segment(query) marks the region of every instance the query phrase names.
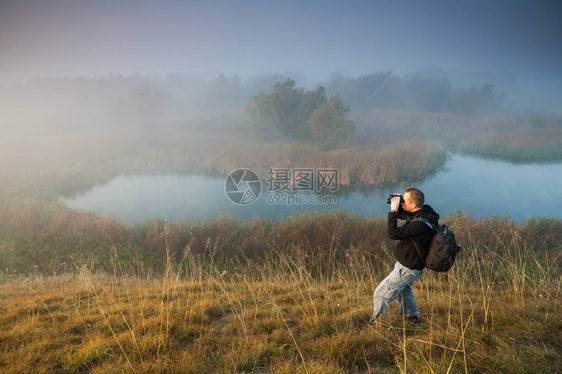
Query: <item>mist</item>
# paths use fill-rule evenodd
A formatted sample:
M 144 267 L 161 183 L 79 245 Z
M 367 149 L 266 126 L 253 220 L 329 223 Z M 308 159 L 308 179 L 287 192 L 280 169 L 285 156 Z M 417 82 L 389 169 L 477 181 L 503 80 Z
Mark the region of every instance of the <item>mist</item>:
M 403 76 L 420 71 L 448 79 L 454 89 L 494 85 L 497 91 L 506 93 L 507 107 L 511 109 L 558 113 L 562 94 L 560 35 L 562 8 L 558 2 L 501 1 L 452 3 L 443 1 L 414 2 L 359 1 L 350 3 L 300 2 L 291 1 L 265 4 L 253 1 L 231 2 L 121 2 L 117 4 L 107 1 L 88 3 L 65 1 L 3 2 L 0 6 L 0 83 L 7 86 L 37 78 L 95 78 L 122 77 L 183 75 L 196 78 L 208 84 L 222 74 L 229 78 L 237 76 L 244 82 L 257 77 L 277 74 L 294 78 L 300 86 L 312 87 L 328 80 L 335 73 L 352 78 L 388 71 Z M 191 80 L 187 91 L 199 93 Z M 178 88 L 171 85 L 164 90 L 171 94 Z M 132 83 L 129 89 L 138 89 Z
M 455 131 L 455 137 L 467 131 L 496 128 L 485 136 L 494 140 L 498 133 L 515 132 L 520 139 L 535 129 L 559 131 L 562 96 L 561 6 L 555 1 L 467 2 L 357 1 L 352 3 L 227 1 L 203 2 L 78 2 L 60 0 L 1 3 L 0 8 L 0 127 L 2 131 L 4 179 L 17 179 L 28 170 L 39 175 L 57 160 L 65 160 L 55 173 L 73 173 L 83 165 L 97 165 L 104 180 L 123 172 L 141 171 L 140 147 L 144 147 L 149 171 L 194 171 L 159 154 L 178 133 L 196 143 L 196 136 L 225 136 L 248 145 L 256 138 L 248 125 L 248 106 L 257 94 L 269 95 L 275 83 L 294 80 L 296 93 L 324 87 L 326 99 L 338 96 L 356 130 L 344 145 L 373 151 L 399 142 L 412 124 L 419 139 L 425 140 L 424 129 Z M 202 171 L 214 169 L 201 155 Z M 119 168 L 106 167 L 111 160 L 121 159 Z M 481 151 L 473 144 L 463 144 L 464 150 Z M 526 162 L 525 155 L 517 154 L 511 160 Z M 137 151 L 138 161 L 127 160 Z M 558 136 L 540 134 L 548 140 Z M 177 152 L 186 146 L 176 143 Z M 77 156 L 83 149 L 87 156 Z

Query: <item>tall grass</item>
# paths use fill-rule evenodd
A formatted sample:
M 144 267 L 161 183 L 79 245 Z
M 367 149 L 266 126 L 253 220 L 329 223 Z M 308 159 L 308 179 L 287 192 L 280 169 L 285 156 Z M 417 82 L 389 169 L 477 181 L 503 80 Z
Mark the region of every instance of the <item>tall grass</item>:
M 162 223 L 164 269 L 160 272 L 128 273 L 129 264 L 115 254 L 117 271 L 92 271 L 88 263 L 64 275 L 23 277 L 3 273 L 0 286 L 0 368 L 5 372 L 54 372 L 215 373 L 219 372 L 334 373 L 461 373 L 487 372 L 508 373 L 556 373 L 562 362 L 562 348 L 559 337 L 562 330 L 562 288 L 560 248 L 541 248 L 540 225 L 560 225 L 559 219 L 517 226 L 507 220 L 477 220 L 461 215 L 448 218 L 465 249 L 447 278 L 427 271 L 416 285 L 416 294 L 425 323 L 412 325 L 400 319 L 396 305 L 383 325 L 368 325 L 374 288 L 390 269 L 393 262 L 389 243 L 376 236 L 384 230 L 384 222 L 346 215 L 315 217 L 329 235 L 322 234 L 311 225 L 302 227 L 307 217 L 295 217 L 270 228 L 272 236 L 293 232 L 296 238 L 276 247 L 265 242 L 260 256 L 239 250 L 225 255 L 187 245 L 181 258 L 174 260 L 169 247 L 173 225 Z M 319 240 L 319 246 L 305 240 L 305 232 Z M 345 237 L 363 236 L 363 243 Z M 253 222 L 253 230 L 266 223 Z M 367 238 L 370 232 L 376 239 Z
M 160 219 L 154 219 L 143 224 L 125 225 L 110 217 L 75 211 L 56 203 L 28 203 L 14 202 L 0 205 L 0 233 L 1 243 L 0 270 L 7 268 L 22 274 L 34 273 L 48 275 L 75 272 L 87 264 L 92 270 L 113 273 L 118 260 L 128 265 L 123 273 L 140 275 L 165 272 L 167 261 L 180 262 L 189 255 L 210 262 L 219 261 L 224 264 L 263 261 L 281 254 L 293 254 L 308 269 L 319 274 L 329 273 L 342 263 L 353 259 L 352 255 L 361 254 L 361 260 L 374 265 L 381 262 L 381 255 L 386 255 L 393 242 L 387 239 L 385 218 L 367 217 L 338 211 L 327 213 L 305 213 L 280 219 L 276 222 L 266 219 L 240 220 L 230 216 L 221 216 L 209 221 L 168 222 Z M 556 218 L 536 218 L 520 225 L 499 217 L 481 220 L 460 214 L 445 219 L 455 230 L 457 238 L 467 247 L 489 248 L 500 240 L 510 247 L 513 237 L 521 237 L 523 241 L 533 243 L 550 256 L 557 256 L 562 242 L 562 223 Z

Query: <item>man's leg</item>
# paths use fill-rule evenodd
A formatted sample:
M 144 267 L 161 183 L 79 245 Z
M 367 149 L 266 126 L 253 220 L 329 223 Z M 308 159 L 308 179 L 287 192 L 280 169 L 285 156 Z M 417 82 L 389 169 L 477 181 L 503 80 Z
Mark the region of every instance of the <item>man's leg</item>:
M 398 299 L 400 306 L 400 314 L 407 318 L 418 317 L 419 315 L 419 311 L 417 305 L 416 299 L 414 294 L 413 289 L 410 285 L 406 285 L 403 290 L 398 297 Z
M 421 271 L 408 269 L 397 262 L 393 270 L 377 287 L 374 293 L 373 299 L 374 305 L 373 313 L 369 322 L 384 318 L 388 313 L 391 302 L 395 300 L 399 296 L 403 295 L 401 305 L 404 305 L 404 310 L 408 312 L 419 314 L 411 286 L 415 280 L 419 278 L 424 273 Z M 407 286 L 406 296 L 402 294 Z

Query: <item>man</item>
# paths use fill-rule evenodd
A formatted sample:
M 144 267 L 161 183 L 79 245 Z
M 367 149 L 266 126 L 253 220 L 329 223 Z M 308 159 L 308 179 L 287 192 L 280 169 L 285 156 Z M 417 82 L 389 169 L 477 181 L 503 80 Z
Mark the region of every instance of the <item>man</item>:
M 434 233 L 429 226 L 418 218 L 423 217 L 437 225 L 439 216 L 430 206 L 425 204 L 425 198 L 423 192 L 415 188 L 405 189 L 404 195 L 395 195 L 391 200 L 390 206 L 391 210 L 388 214 L 388 235 L 390 239 L 399 240 L 394 251 L 394 255 L 397 261 L 393 270 L 378 286 L 374 293 L 374 307 L 373 314 L 369 322 L 379 321 L 388 314 L 391 302 L 398 298 L 400 305 L 400 312 L 404 318 L 415 323 L 420 323 L 419 312 L 415 296 L 412 287 L 414 282 L 423 274 L 424 260 L 427 256 L 430 243 Z M 404 225 L 398 227 L 398 218 L 407 221 Z M 417 251 L 414 241 L 418 241 L 421 254 Z

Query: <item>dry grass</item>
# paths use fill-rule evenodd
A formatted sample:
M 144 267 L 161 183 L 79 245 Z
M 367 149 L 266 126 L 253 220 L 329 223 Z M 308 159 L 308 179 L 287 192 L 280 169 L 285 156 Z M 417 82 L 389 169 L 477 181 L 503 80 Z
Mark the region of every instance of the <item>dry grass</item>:
M 166 268 L 159 276 L 132 276 L 119 271 L 112 274 L 91 272 L 86 265 L 70 275 L 25 277 L 3 274 L 0 286 L 0 368 L 2 372 L 68 373 L 85 372 L 100 373 L 131 372 L 232 373 L 236 372 L 277 373 L 555 373 L 562 364 L 562 302 L 562 284 L 559 247 L 555 254 L 530 245 L 538 229 L 558 222 L 534 222 L 532 227 L 513 226 L 503 221 L 477 221 L 459 215 L 454 222 L 465 245 L 465 250 L 452 272 L 445 277 L 428 271 L 416 285 L 416 292 L 425 323 L 413 326 L 400 319 L 395 305 L 385 325 L 368 325 L 373 290 L 390 269 L 392 261 L 382 242 L 377 253 L 367 254 L 352 247 L 344 247 L 344 257 L 335 262 L 329 246 L 312 251 L 293 245 L 293 251 L 270 254 L 266 259 L 250 258 L 238 262 L 210 261 L 187 252 L 181 262 L 174 262 L 166 251 Z M 117 261 L 117 268 L 127 268 L 128 264 Z M 341 239 L 335 227 L 328 229 Z

